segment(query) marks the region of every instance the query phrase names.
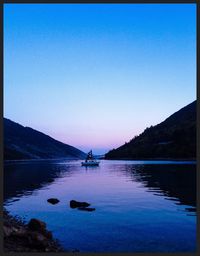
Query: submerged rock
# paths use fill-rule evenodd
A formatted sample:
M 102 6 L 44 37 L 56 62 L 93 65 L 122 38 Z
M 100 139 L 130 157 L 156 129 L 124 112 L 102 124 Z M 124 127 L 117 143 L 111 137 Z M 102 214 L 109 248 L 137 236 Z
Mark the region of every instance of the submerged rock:
M 88 208 L 84 207 L 79 207 L 78 210 L 87 211 L 92 212 L 90 211 L 95 211 L 95 208 L 91 208 L 87 207 Z
M 70 203 L 70 207 L 73 208 L 78 208 L 79 207 L 84 208 L 90 206 L 90 204 L 86 202 L 80 202 L 73 200 L 71 200 Z
M 51 198 L 47 200 L 48 202 L 54 205 L 55 204 L 59 203 L 60 201 L 56 198 Z

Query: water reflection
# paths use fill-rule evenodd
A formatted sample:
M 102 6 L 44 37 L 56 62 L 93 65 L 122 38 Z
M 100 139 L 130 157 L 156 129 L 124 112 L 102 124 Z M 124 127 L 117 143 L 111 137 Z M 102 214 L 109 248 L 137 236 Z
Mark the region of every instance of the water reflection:
M 67 167 L 63 168 L 63 166 L 58 164 L 54 164 L 54 161 L 39 161 L 41 162 L 33 161 L 26 161 L 24 162 L 17 162 L 19 163 L 12 162 L 4 164 L 4 201 L 5 201 L 13 197 L 19 197 L 23 195 L 30 195 L 35 189 L 39 189 L 55 181 L 55 179 L 61 176 L 62 172 L 66 172 Z M 18 199 L 13 199 L 16 200 Z
M 112 165 L 112 168 L 108 168 L 110 172 L 114 172 L 117 175 L 126 175 L 128 179 L 142 184 L 142 186 L 147 188 L 147 191 L 153 193 L 157 196 L 164 196 L 166 200 L 171 200 L 178 204 L 189 206 L 185 208 L 186 211 L 191 212 L 196 212 L 196 165 L 194 164 L 187 165 L 165 164 L 150 164 L 146 165 L 138 164 L 123 164 L 125 163 L 117 165 Z M 35 189 L 39 189 L 52 183 L 58 178 L 70 176 L 80 169 L 79 165 L 76 161 L 66 162 L 59 162 L 50 160 L 52 161 L 30 161 L 18 163 L 11 163 L 5 164 L 4 181 L 4 199 L 5 201 L 11 198 L 14 200 L 18 197 L 31 194 Z M 95 171 L 96 170 L 84 168 L 85 172 Z M 102 168 L 106 169 L 106 165 Z
M 142 182 L 144 186 L 148 188 L 148 191 L 154 192 L 155 195 L 161 195 L 157 192 L 163 192 L 161 193 L 168 198 L 165 199 L 176 201 L 176 204 L 187 205 L 193 207 L 186 207 L 185 209 L 190 212 L 196 212 L 196 165 L 161 165 L 163 166 L 157 165 L 145 165 L 138 168 L 132 168 L 132 172 L 135 180 Z
M 5 164 L 4 177 L 4 205 L 12 214 L 22 216 L 27 222 L 31 218 L 38 218 L 46 222 L 49 229 L 67 250 L 77 248 L 82 252 L 190 252 L 195 250 L 196 238 L 196 218 L 194 214 L 196 210 L 196 164 L 173 164 L 141 162 L 133 161 L 101 161 L 99 168 L 81 168 L 81 161 L 29 161 L 25 162 Z M 68 202 L 73 199 L 90 202 L 96 211 L 89 213 L 71 209 Z M 49 197 L 57 197 L 61 202 L 55 206 L 46 202 Z
M 133 164 L 128 164 L 124 165 L 119 169 L 118 167 L 119 176 L 121 172 L 122 173 L 134 182 L 142 183 L 142 186 L 147 188 L 147 191 L 152 193 L 157 196 L 164 196 L 166 200 L 170 200 L 176 202 L 174 203 L 191 207 L 185 207 L 185 210 L 189 212 L 196 212 L 196 164 L 159 164 Z M 115 171 L 113 166 L 113 172 Z

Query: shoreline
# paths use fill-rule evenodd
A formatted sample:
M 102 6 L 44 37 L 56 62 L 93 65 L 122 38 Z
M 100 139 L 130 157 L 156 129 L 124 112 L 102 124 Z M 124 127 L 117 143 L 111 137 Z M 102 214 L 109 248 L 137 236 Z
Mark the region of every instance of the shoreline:
M 10 163 L 14 163 L 17 162 L 15 163 L 26 162 L 31 162 L 29 161 L 33 162 L 48 161 L 67 161 L 65 160 L 69 161 L 84 160 L 84 159 L 67 158 L 66 158 L 51 158 L 47 159 L 15 159 L 3 160 L 4 162 L 4 164 Z
M 195 158 L 175 159 L 177 158 L 106 158 L 102 160 L 122 160 L 137 161 L 174 161 L 179 162 L 183 161 L 188 162 L 197 162 L 197 159 Z
M 142 161 L 191 161 L 195 162 L 198 160 L 195 158 L 98 158 L 96 159 L 103 160 L 125 160 Z M 5 163 L 14 162 L 39 161 L 48 161 L 65 160 L 83 160 L 85 159 L 69 158 L 65 157 L 63 158 L 50 158 L 32 159 L 5 159 L 4 161 Z
M 4 252 L 61 252 L 66 252 L 59 243 L 58 239 L 53 238 L 52 233 L 46 229 L 46 224 L 40 220 L 36 219 L 32 219 L 27 225 L 19 216 L 12 216 L 4 207 L 3 212 L 3 228 L 4 244 L 3 246 Z

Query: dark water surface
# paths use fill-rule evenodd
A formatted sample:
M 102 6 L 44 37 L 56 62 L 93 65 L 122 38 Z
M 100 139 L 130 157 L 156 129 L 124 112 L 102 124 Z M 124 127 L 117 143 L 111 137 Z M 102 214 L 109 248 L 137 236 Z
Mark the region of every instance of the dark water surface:
M 4 174 L 4 205 L 11 214 L 24 217 L 27 222 L 32 218 L 39 218 L 47 223 L 47 228 L 52 231 L 55 238 L 59 239 L 64 248 L 70 250 L 77 249 L 83 252 L 195 252 L 196 250 L 196 163 L 188 162 L 158 161 L 116 161 L 102 160 L 99 167 L 81 167 L 81 161 L 66 161 L 62 160 L 42 161 L 33 161 L 11 162 L 5 163 Z M 72 199 L 89 202 L 97 210 L 92 212 L 85 212 L 70 208 L 69 203 Z M 53 205 L 48 203 L 47 198 L 55 197 L 59 199 L 60 203 Z

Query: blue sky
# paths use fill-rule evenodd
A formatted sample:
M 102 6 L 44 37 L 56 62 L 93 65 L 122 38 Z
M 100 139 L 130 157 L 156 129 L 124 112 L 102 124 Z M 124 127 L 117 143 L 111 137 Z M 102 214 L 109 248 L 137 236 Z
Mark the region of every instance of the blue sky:
M 29 126 L 45 133 L 61 141 L 87 151 L 91 149 L 97 154 L 104 153 L 110 149 L 118 147 L 140 133 L 148 126 L 157 124 L 179 109 L 196 99 L 196 4 L 4 4 L 4 116 L 25 126 Z

